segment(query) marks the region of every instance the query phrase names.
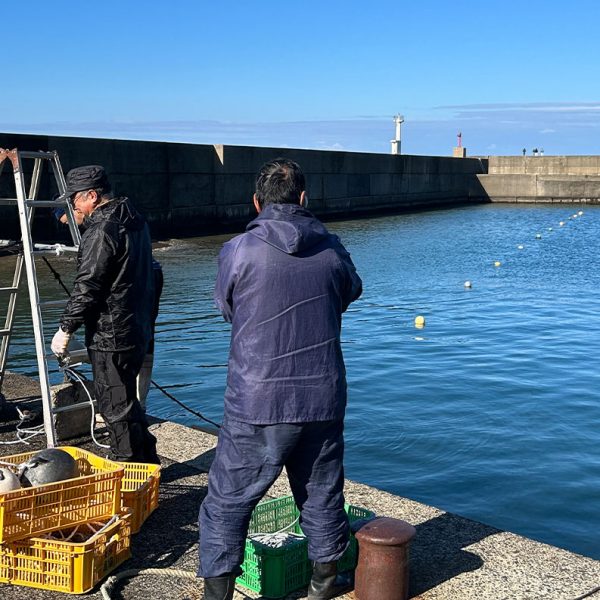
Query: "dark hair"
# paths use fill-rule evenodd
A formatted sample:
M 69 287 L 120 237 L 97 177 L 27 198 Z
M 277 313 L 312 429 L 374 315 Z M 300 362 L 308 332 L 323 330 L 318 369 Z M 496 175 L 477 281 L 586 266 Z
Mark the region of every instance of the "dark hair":
M 277 158 L 264 164 L 261 168 L 256 179 L 256 193 L 259 205 L 262 207 L 266 204 L 273 203 L 280 203 L 299 204 L 301 194 L 305 189 L 305 177 L 300 167 L 296 162 L 282 158 Z
M 92 190 L 93 188 L 96 192 L 99 198 L 107 198 L 112 197 L 112 188 L 110 184 L 107 184 L 102 187 L 91 188 Z

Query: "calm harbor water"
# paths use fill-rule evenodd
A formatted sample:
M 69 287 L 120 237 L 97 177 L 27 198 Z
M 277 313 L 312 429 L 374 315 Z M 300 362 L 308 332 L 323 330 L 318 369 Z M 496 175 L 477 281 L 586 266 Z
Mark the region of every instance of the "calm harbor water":
M 346 477 L 499 527 L 600 559 L 600 369 L 600 306 L 597 271 L 600 252 L 600 207 L 484 205 L 479 206 L 328 224 L 328 228 L 339 235 L 351 253 L 364 282 L 364 296 L 345 314 L 343 338 L 349 385 L 346 436 Z M 221 420 L 230 330 L 213 307 L 212 290 L 219 247 L 230 235 L 173 241 L 154 253 L 163 264 L 166 282 L 158 325 L 155 380 L 182 401 L 214 420 Z M 30 328 L 24 316 L 19 320 L 8 368 L 26 373 L 35 374 Z M 150 413 L 186 424 L 201 423 L 153 389 L 149 401 Z M 41 262 L 37 268 L 44 291 L 58 299 L 62 293 Z M 52 264 L 71 281 L 74 261 L 57 257 Z M 49 335 L 55 332 L 58 312 L 44 319 Z M 7 280 L 10 260 L 0 258 L 0 279 Z M 427 326 L 416 330 L 413 318 L 423 314 Z M 568 219 L 581 208 L 584 215 Z

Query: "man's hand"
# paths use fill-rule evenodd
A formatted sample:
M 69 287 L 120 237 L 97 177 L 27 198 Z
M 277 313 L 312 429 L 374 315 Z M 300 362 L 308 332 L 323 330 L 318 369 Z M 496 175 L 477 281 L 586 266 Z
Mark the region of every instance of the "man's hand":
M 68 354 L 67 348 L 71 338 L 71 334 L 66 332 L 59 328 L 57 332 L 54 336 L 51 343 L 51 349 L 54 354 L 58 356 Z

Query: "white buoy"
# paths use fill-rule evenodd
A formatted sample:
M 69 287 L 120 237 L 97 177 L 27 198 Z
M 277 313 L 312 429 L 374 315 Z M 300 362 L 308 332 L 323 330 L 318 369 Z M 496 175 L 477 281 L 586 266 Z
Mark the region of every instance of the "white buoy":
M 564 222 L 562 220 L 559 224 L 561 227 L 564 226 Z
M 535 236 L 536 239 L 541 239 L 542 237 L 540 233 L 537 233 Z
M 523 245 L 519 245 L 516 247 L 520 250 L 523 250 L 524 248 L 524 246 Z
M 580 216 L 584 214 L 582 210 L 581 209 L 578 213 L 579 217 Z
M 464 282 L 464 287 L 467 288 L 471 288 L 472 286 L 472 285 L 471 281 L 468 280 Z
M 548 231 L 553 231 L 553 229 L 554 228 L 550 227 L 549 226 Z

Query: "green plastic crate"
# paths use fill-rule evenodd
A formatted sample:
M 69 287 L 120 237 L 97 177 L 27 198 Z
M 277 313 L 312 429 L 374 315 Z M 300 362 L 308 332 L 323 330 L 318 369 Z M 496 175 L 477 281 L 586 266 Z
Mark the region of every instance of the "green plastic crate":
M 273 548 L 246 538 L 244 561 L 242 565 L 243 573 L 235 582 L 268 598 L 280 598 L 295 590 L 307 586 L 310 580 L 312 571 L 307 552 L 308 541 L 304 538 L 292 544 L 279 548 Z M 281 530 L 296 521 L 287 531 L 299 534 L 303 533 L 297 520 L 299 512 L 291 495 L 259 503 L 253 512 L 248 533 L 272 533 Z M 351 534 L 349 547 L 338 563 L 338 570 L 341 572 L 354 569 L 357 561 L 357 543 L 355 537 Z M 371 511 L 346 504 L 345 509 L 351 523 L 359 519 L 375 517 Z

